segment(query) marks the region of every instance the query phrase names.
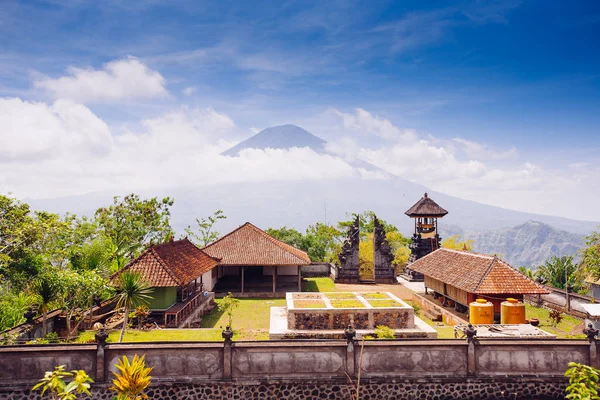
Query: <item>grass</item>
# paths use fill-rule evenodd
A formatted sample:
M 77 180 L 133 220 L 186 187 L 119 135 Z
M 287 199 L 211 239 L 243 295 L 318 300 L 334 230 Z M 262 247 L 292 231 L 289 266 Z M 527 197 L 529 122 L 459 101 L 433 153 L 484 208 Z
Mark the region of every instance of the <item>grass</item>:
M 325 303 L 321 300 L 294 300 L 294 304 L 295 308 L 326 308 L 326 307 Z
M 331 305 L 332 303 L 333 308 L 366 308 L 364 304 L 361 302 L 357 300 L 331 300 Z
M 384 293 L 374 292 L 368 292 L 364 293 L 361 293 L 362 297 L 363 297 L 366 299 L 389 299 L 389 297 L 388 295 Z
M 547 332 L 555 335 L 559 338 L 585 338 L 584 333 L 574 333 L 575 328 L 582 324 L 584 320 L 565 314 L 561 322 L 556 327 L 552 326 L 553 323 L 549 317 L 549 310 L 541 307 L 537 307 L 527 304 L 526 305 L 526 318 L 529 319 L 536 318 L 540 321 L 539 328 Z
M 396 301 L 391 299 L 387 299 L 389 300 L 369 300 L 369 303 L 374 307 L 401 307 L 402 305 Z
M 247 330 L 264 330 L 268 331 L 270 323 L 270 307 L 286 306 L 286 299 L 258 298 L 249 298 L 245 299 L 239 299 L 239 306 L 233 311 L 233 329 L 240 328 Z M 201 328 L 217 328 L 222 329 L 228 324 L 228 316 L 216 306 L 208 315 L 204 316 L 201 322 Z M 222 303 L 223 299 L 216 299 L 215 302 L 218 305 Z
M 356 295 L 353 293 L 344 292 L 341 292 L 337 293 L 330 293 L 326 295 L 327 298 L 331 300 L 338 299 L 351 299 L 355 300 L 356 299 Z
M 123 342 L 159 342 L 182 341 L 201 341 L 218 342 L 223 341 L 221 334 L 222 329 L 154 329 L 152 330 L 127 330 L 125 334 Z M 269 336 L 268 331 L 249 331 L 245 329 L 235 330 L 233 340 L 268 340 Z M 94 337 L 95 331 L 86 331 L 81 333 L 77 339 L 77 343 L 86 343 L 94 341 Z M 108 342 L 115 343 L 119 341 L 120 330 L 116 330 L 109 333 Z
M 303 287 L 304 285 L 303 291 L 308 292 L 333 292 L 340 291 L 336 287 L 334 282 L 330 278 L 326 277 L 315 277 L 311 278 L 304 278 Z

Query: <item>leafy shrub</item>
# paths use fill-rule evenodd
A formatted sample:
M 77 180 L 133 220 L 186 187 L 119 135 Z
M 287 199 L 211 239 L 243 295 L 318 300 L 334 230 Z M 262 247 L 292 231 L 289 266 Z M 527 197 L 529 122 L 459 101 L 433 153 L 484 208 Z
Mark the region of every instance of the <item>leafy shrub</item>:
M 421 306 L 417 304 L 413 304 L 414 314 L 418 316 L 420 316 Z
M 551 321 L 553 326 L 556 327 L 562 320 L 564 318 L 564 314 L 558 310 L 551 310 L 549 313 L 549 317 Z
M 90 385 L 93 381 L 84 370 L 65 371 L 65 365 L 55 367 L 54 371 L 47 371 L 44 376 L 32 389 L 32 391 L 41 390 L 41 398 L 48 391 L 52 399 L 73 400 L 77 398 L 77 394 L 85 394 L 91 397 L 90 389 Z M 72 377 L 69 383 L 64 380 Z
M 386 326 L 381 325 L 376 327 L 375 331 L 375 335 L 376 335 L 378 339 L 391 339 L 395 338 L 395 334 L 394 330 Z
M 131 400 L 148 399 L 147 395 L 142 392 L 150 385 L 151 381 L 150 371 L 153 369 L 145 366 L 145 355 L 140 358 L 136 353 L 131 362 L 124 355 L 115 366 L 119 372 L 113 372 L 115 379 L 113 379 L 113 385 L 110 390 L 117 392 L 116 400 Z
M 574 362 L 570 362 L 568 365 L 569 367 L 565 373 L 565 376 L 569 378 L 569 384 L 566 389 L 566 399 L 575 400 L 585 400 L 600 399 L 598 395 L 598 384 L 600 371 L 592 367 Z
M 58 343 L 59 341 L 59 337 L 58 333 L 54 332 L 51 332 L 46 334 L 45 339 L 48 343 Z

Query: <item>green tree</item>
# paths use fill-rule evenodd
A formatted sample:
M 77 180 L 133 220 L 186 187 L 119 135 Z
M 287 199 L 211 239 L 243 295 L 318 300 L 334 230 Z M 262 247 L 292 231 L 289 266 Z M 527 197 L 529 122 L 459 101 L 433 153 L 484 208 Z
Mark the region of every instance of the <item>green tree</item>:
M 364 240 L 368 233 L 373 233 L 374 229 L 374 221 L 376 214 L 370 210 L 366 210 L 359 214 L 353 213 L 350 215 L 350 219 L 338 222 L 337 226 L 338 230 L 345 233 L 352 224 L 353 224 L 356 217 L 358 215 L 360 219 L 359 230 L 362 239 Z M 393 232 L 397 232 L 398 228 L 382 219 L 378 218 L 379 221 L 382 225 L 386 233 Z
M 473 248 L 474 240 L 470 240 L 460 241 L 461 235 L 455 235 L 445 239 L 441 241 L 441 247 L 458 250 L 464 250 L 471 251 Z
M 233 324 L 233 317 L 235 309 L 239 307 L 239 300 L 234 297 L 230 291 L 228 295 L 224 296 L 222 300 L 218 305 L 219 309 L 223 311 L 228 317 L 228 327 L 233 329 L 232 322 Z
M 520 266 L 518 269 L 522 274 L 530 278 L 530 279 L 534 279 L 535 278 L 532 269 L 525 266 Z
M 220 233 L 213 230 L 214 225 L 220 220 L 228 218 L 224 214 L 222 210 L 217 210 L 213 215 L 206 218 L 196 218 L 196 231 L 189 226 L 184 230 L 190 238 L 201 247 L 204 247 L 220 238 Z
M 585 241 L 586 247 L 582 250 L 581 271 L 585 275 L 581 279 L 592 278 L 596 280 L 600 279 L 600 229 L 591 233 L 589 236 L 585 237 Z
M 320 223 L 308 226 L 301 249 L 306 251 L 311 260 L 317 262 L 328 262 L 337 260 L 337 255 L 340 251 L 343 243 L 344 233 L 332 226 Z
M 162 199 L 154 198 L 141 200 L 138 195 L 130 194 L 123 198 L 115 197 L 112 206 L 98 209 L 94 214 L 102 235 L 110 241 L 111 249 L 110 257 L 115 270 L 122 268 L 127 262 L 140 254 L 143 249 L 151 243 L 160 243 L 166 241 L 174 233 L 169 225 L 170 215 L 170 209 L 174 201 L 168 197 Z
M 62 283 L 58 275 L 58 271 L 54 267 L 49 267 L 33 281 L 30 290 L 38 306 L 38 311 L 43 315 L 42 330 L 42 337 L 45 337 L 47 332 L 47 314 L 51 305 L 57 303 L 61 298 L 63 294 L 63 288 L 60 283 Z
M 305 246 L 305 241 L 304 237 L 302 233 L 293 228 L 288 228 L 284 226 L 278 229 L 272 228 L 267 229 L 266 233 L 275 238 L 283 242 L 302 250 L 306 251 Z
M 3 294 L 0 295 L 0 331 L 11 328 L 26 321 L 24 315 L 30 305 L 34 303 L 34 300 L 29 293 L 23 292 L 14 293 L 6 289 Z
M 554 256 L 543 265 L 538 267 L 534 276 L 541 278 L 546 284 L 556 288 L 565 290 L 567 285 L 570 285 L 574 291 L 578 292 L 584 289 L 583 282 L 579 279 L 580 273 L 578 265 L 573 262 L 573 256 L 568 256 L 558 257 Z
M 142 305 L 147 305 L 152 298 L 151 294 L 153 290 L 139 273 L 128 271 L 123 271 L 116 279 L 115 285 L 116 295 L 116 309 L 124 308 L 124 320 L 120 335 L 119 342 L 122 342 L 126 328 L 127 328 L 129 314 L 132 308 Z

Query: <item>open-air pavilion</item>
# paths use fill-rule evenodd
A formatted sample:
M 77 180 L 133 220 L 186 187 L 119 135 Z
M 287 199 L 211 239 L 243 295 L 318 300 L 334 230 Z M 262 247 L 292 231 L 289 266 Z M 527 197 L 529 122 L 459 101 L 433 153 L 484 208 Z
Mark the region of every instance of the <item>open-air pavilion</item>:
M 214 290 L 216 292 L 230 292 L 238 294 L 251 293 L 284 293 L 288 291 L 300 291 L 302 278 L 300 271 L 302 266 L 310 264 L 310 259 L 305 252 L 274 238 L 252 224 L 248 222 L 211 244 L 202 249 L 206 253 L 212 257 L 220 259 L 219 265 L 215 268 L 217 280 Z

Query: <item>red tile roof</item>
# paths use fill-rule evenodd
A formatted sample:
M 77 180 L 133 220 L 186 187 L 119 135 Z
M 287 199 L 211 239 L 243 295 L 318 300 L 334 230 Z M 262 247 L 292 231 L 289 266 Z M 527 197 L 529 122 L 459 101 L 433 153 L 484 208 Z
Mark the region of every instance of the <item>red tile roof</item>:
M 219 259 L 208 255 L 192 243 L 187 238 L 182 240 L 168 242 L 163 244 L 151 246 L 138 257 L 125 266 L 120 272 L 127 270 L 138 272 L 145 277 L 149 285 L 153 287 L 164 287 L 183 286 L 198 278 L 203 274 L 218 265 Z
M 434 201 L 430 198 L 426 192 L 423 197 L 408 210 L 405 213 L 407 216 L 415 218 L 416 217 L 442 217 L 449 213 L 448 211 L 441 207 Z
M 205 247 L 201 250 L 214 257 L 217 257 L 221 259 L 220 265 L 228 266 L 274 266 L 297 265 L 307 265 L 311 262 L 307 253 L 272 237 L 265 232 L 248 222 L 233 231 Z
M 410 264 L 411 269 L 430 277 L 468 292 L 478 294 L 548 294 L 549 291 L 508 264 L 495 256 L 484 255 L 470 252 L 441 248 Z

